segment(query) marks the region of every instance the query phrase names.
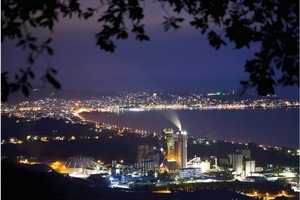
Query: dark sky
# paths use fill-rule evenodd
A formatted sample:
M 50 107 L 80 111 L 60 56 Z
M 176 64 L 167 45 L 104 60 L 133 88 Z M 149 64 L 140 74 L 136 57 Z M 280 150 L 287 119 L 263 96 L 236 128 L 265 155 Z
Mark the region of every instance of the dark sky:
M 40 56 L 33 68 L 37 73 L 36 83 L 40 85 L 40 75 L 49 65 L 58 70 L 57 78 L 63 88 L 70 89 L 96 91 L 102 92 L 107 91 L 123 92 L 128 91 L 173 92 L 179 91 L 204 93 L 210 91 L 222 90 L 231 91 L 240 89 L 240 80 L 248 80 L 248 75 L 244 70 L 245 59 L 252 59 L 255 49 L 246 49 L 236 50 L 231 46 L 224 47 L 217 51 L 208 44 L 207 38 L 192 28 L 185 26 L 178 30 L 165 32 L 162 25 L 163 19 L 152 5 L 146 11 L 146 30 L 151 39 L 147 42 L 139 42 L 134 40 L 132 35 L 128 40 L 116 42 L 117 48 L 114 53 L 105 52 L 96 46 L 95 34 L 98 30 L 96 19 L 88 21 L 73 19 L 63 19 L 54 27 L 53 38 L 54 56 L 45 58 Z M 9 42 L 5 41 L 2 45 L 1 60 L 2 71 L 9 70 L 13 72 L 24 65 L 26 53 L 14 47 L 15 42 Z M 286 88 L 277 90 L 279 95 L 284 96 L 299 97 L 298 88 Z M 45 40 L 49 34 L 44 30 L 35 32 L 39 38 Z

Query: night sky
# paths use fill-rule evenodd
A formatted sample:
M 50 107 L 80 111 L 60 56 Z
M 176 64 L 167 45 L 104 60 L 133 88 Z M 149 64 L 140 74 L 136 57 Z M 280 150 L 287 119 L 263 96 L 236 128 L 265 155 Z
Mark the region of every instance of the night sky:
M 236 50 L 230 45 L 217 50 L 210 46 L 206 37 L 197 30 L 185 25 L 180 30 L 164 32 L 162 23 L 164 19 L 157 12 L 155 6 L 147 7 L 145 15 L 146 31 L 150 37 L 150 41 L 141 42 L 135 41 L 132 34 L 128 40 L 116 42 L 117 48 L 114 53 L 105 52 L 96 46 L 95 33 L 100 31 L 96 18 L 88 21 L 75 19 L 62 19 L 54 28 L 54 32 L 50 34 L 44 30 L 39 30 L 34 32 L 42 42 L 50 36 L 53 38 L 52 45 L 54 49 L 54 55 L 46 58 L 39 57 L 38 62 L 34 64 L 33 69 L 36 73 L 35 84 L 41 86 L 40 75 L 49 65 L 58 70 L 57 79 L 62 85 L 62 89 L 71 89 L 104 92 L 108 91 L 119 92 L 131 91 L 168 92 L 196 92 L 203 93 L 211 91 L 236 91 L 241 88 L 240 81 L 248 79 L 248 75 L 244 70 L 245 59 L 252 59 L 256 48 Z M 14 72 L 25 65 L 26 52 L 14 47 L 15 41 L 6 41 L 2 43 L 1 60 L 2 72 L 7 70 Z M 297 87 L 287 87 L 283 89 L 277 89 L 278 94 L 282 96 L 299 97 L 299 91 Z

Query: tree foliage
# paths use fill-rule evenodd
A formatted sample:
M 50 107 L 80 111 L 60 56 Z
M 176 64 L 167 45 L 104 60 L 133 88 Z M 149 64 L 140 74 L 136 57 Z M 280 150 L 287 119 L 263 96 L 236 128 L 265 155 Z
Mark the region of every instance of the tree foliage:
M 188 20 L 188 23 L 208 39 L 210 45 L 217 50 L 230 43 L 234 44 L 236 49 L 249 48 L 254 44 L 260 45 L 260 49 L 254 54 L 252 59 L 245 62 L 245 70 L 249 75 L 249 79 L 241 81 L 241 85 L 246 89 L 250 87 L 255 87 L 259 95 L 274 94 L 274 85 L 285 86 L 299 85 L 299 1 L 293 0 L 193 0 L 157 0 L 153 3 L 159 3 L 164 14 L 162 24 L 165 31 L 172 29 L 176 30 L 180 28 L 183 22 Z M 95 34 L 96 44 L 102 50 L 113 53 L 116 49 L 116 41 L 127 39 L 131 33 L 137 41 L 147 41 L 151 39 L 145 31 L 144 10 L 147 2 L 142 0 L 100 0 L 95 7 L 83 8 L 84 1 L 74 0 L 41 0 L 37 1 L 31 0 L 3 0 L 1 10 L 2 35 L 0 40 L 17 40 L 16 47 L 30 50 L 25 69 L 20 69 L 20 73 L 15 75 L 15 81 L 8 81 L 8 71 L 1 73 L 1 99 L 5 102 L 10 93 L 20 90 L 28 97 L 31 86 L 30 79 L 36 78 L 32 67 L 40 55 L 52 56 L 55 52 L 51 46 L 51 37 L 43 42 L 39 42 L 37 37 L 28 30 L 43 28 L 52 32 L 61 17 L 75 17 L 87 20 L 96 15 L 99 23 L 99 31 Z M 61 88 L 60 84 L 54 77 L 57 71 L 50 64 L 41 80 L 51 83 L 56 88 Z

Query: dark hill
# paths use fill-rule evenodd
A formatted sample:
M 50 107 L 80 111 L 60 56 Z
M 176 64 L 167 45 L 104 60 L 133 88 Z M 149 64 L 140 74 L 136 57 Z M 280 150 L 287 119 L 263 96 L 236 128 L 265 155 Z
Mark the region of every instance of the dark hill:
M 25 139 L 27 135 L 51 136 L 49 137 L 62 136 L 68 137 L 74 135 L 79 136 L 80 134 L 87 135 L 91 133 L 92 125 L 84 125 L 78 124 L 66 123 L 62 120 L 53 119 L 49 118 L 43 118 L 39 120 L 35 121 L 26 122 L 26 120 L 17 118 L 10 118 L 4 115 L 1 115 L 1 122 L 4 126 L 1 126 L 1 135 L 2 139 L 7 139 L 10 137 L 17 137 L 21 139 Z M 17 120 L 20 123 L 16 123 Z
M 83 100 L 90 99 L 94 97 L 110 96 L 114 96 L 118 94 L 117 93 L 111 92 L 102 92 L 100 93 L 88 91 L 79 91 L 75 90 L 63 89 L 43 88 L 39 88 L 41 89 L 33 89 L 30 93 L 28 97 L 25 97 L 23 93 L 19 92 L 13 93 L 9 96 L 8 100 L 6 103 L 11 105 L 19 103 L 23 101 L 34 101 L 39 99 L 43 99 L 47 97 L 52 97 L 59 98 L 67 100 Z
M 253 199 L 231 191 L 203 190 L 195 192 L 187 192 L 167 194 L 154 194 L 148 191 L 136 193 L 132 192 L 125 192 L 112 189 L 106 187 L 98 186 L 92 182 L 83 179 L 69 178 L 71 177 L 61 175 L 57 173 L 31 169 L 23 165 L 1 160 L 1 176 L 2 180 L 1 189 L 1 200 L 8 200 L 14 199 L 47 200 L 100 200 L 137 200 L 141 199 L 146 200 L 169 200 L 174 199 L 181 200 L 190 199 L 188 200 L 205 199 L 225 199 L 223 200 L 229 199 L 250 200 Z

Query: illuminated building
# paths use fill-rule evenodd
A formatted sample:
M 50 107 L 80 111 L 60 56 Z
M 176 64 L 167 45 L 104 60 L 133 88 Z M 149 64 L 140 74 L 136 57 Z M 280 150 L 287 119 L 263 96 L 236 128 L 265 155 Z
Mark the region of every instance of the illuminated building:
M 176 133 L 177 139 L 175 142 L 176 158 L 176 160 L 180 168 L 186 168 L 187 164 L 187 133 L 183 131 L 180 131 Z
M 66 173 L 70 176 L 81 178 L 86 178 L 90 176 L 92 174 L 108 174 L 108 173 L 107 169 L 106 169 L 95 160 L 93 158 L 89 157 L 79 156 L 75 156 L 77 157 L 68 157 L 56 170 L 61 173 Z
M 245 161 L 245 176 L 253 175 L 251 174 L 254 173 L 255 171 L 255 161 L 253 160 L 247 160 L 249 161 Z
M 243 150 L 236 150 L 236 153 L 232 155 L 232 163 L 233 169 L 235 172 L 236 173 L 236 177 L 243 178 L 253 175 L 251 174 L 257 171 L 256 170 L 255 160 L 251 160 L 251 152 L 249 149 L 245 149 Z
M 200 166 L 202 174 L 203 173 L 208 172 L 210 169 L 210 162 L 206 160 L 207 161 L 201 162 Z
M 183 131 L 178 131 L 175 135 L 173 129 L 167 128 L 169 129 L 163 129 L 162 137 L 163 141 L 163 147 L 165 155 L 165 157 L 167 160 L 169 164 L 176 162 L 177 166 L 177 167 L 172 167 L 173 170 L 178 167 L 180 168 L 186 168 L 187 162 L 187 133 Z
M 200 157 L 194 157 L 194 158 L 190 160 L 187 162 L 187 166 L 185 167 L 190 168 L 199 168 L 202 174 L 203 173 L 208 172 L 210 169 L 210 162 L 207 160 L 203 161 L 202 162 Z
M 184 179 L 185 178 L 196 178 L 200 177 L 202 172 L 201 169 L 202 168 L 182 168 L 184 169 L 180 169 L 179 172 L 179 177 Z
M 157 169 L 159 168 L 159 164 L 154 160 L 150 159 L 144 159 L 142 162 L 142 163 L 137 164 L 136 167 L 140 170 L 141 174 L 141 175 L 145 175 L 147 176 L 151 170 L 153 172 L 158 171 Z
M 153 171 L 158 171 L 158 169 L 160 165 L 160 157 L 159 150 L 158 150 L 154 147 L 149 148 L 151 147 L 148 145 L 138 145 L 137 159 L 137 163 L 136 166 L 142 173 L 143 174 L 147 174 L 150 170 Z
M 175 148 L 174 133 L 173 129 L 169 128 L 167 129 L 163 129 L 162 138 L 163 136 L 163 147 L 167 161 L 175 161 L 176 159 L 175 152 Z
M 233 169 L 236 173 L 236 176 L 241 176 L 243 171 L 243 154 L 239 153 L 235 153 L 237 154 L 233 154 Z
M 187 162 L 187 168 L 200 168 L 201 166 L 201 164 L 202 162 L 200 157 L 194 157 L 194 158 Z

